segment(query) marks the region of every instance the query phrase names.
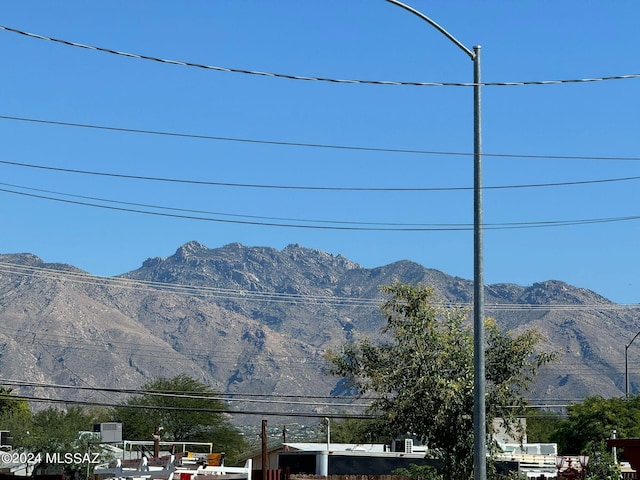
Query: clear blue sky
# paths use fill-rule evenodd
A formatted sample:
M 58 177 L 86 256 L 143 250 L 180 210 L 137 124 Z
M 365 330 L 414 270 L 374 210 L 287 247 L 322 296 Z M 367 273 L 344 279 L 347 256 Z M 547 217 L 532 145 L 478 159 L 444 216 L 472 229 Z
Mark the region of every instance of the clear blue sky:
M 449 86 L 394 86 L 291 80 L 160 63 L 74 47 L 1 30 L 0 116 L 236 139 L 440 152 L 444 155 L 302 147 L 90 129 L 1 118 L 0 191 L 1 253 L 31 252 L 48 262 L 68 263 L 97 275 L 116 275 L 138 268 L 147 257 L 169 256 L 183 243 L 194 239 L 213 249 L 232 242 L 279 248 L 295 243 L 341 255 L 370 268 L 406 258 L 463 278 L 473 278 L 472 156 L 472 147 L 472 88 Z M 104 48 L 196 64 L 314 77 L 412 82 L 472 82 L 472 61 L 429 24 L 384 0 L 314 1 L 123 0 L 106 2 L 10 0 L 3 2 L 0 24 L 18 30 Z M 484 221 L 493 226 L 640 216 L 638 193 L 640 161 L 551 158 L 543 157 L 639 157 L 640 78 L 583 83 L 483 87 L 484 186 L 489 187 L 484 193 Z M 482 45 L 482 73 L 485 83 L 597 78 L 640 73 L 638 58 L 640 4 L 636 1 L 414 1 L 409 3 L 446 28 L 466 46 Z M 485 283 L 531 283 L 554 278 L 594 290 L 619 303 L 640 302 L 639 219 L 601 223 L 514 229 L 488 229 L 485 233 Z M 113 175 L 266 186 L 360 188 L 356 191 L 264 188 L 168 182 L 118 177 Z M 260 223 L 353 228 L 420 225 L 437 231 L 384 231 L 283 227 Z M 52 198 L 174 215 L 214 218 L 223 222 L 139 213 L 57 201 Z M 371 188 L 439 188 L 434 191 L 367 191 Z M 527 185 L 616 180 L 611 182 L 523 188 Z M 108 176 L 66 172 L 51 168 L 104 173 Z

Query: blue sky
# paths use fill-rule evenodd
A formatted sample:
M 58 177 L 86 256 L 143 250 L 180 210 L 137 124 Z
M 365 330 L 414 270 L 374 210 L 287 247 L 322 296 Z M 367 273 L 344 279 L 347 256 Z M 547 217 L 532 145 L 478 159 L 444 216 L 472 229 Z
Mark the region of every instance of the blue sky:
M 116 275 L 138 268 L 147 257 L 172 255 L 181 244 L 194 239 L 213 249 L 232 242 L 279 248 L 294 243 L 341 255 L 370 268 L 406 258 L 463 278 L 473 278 L 472 129 L 472 91 L 471 87 L 374 85 L 292 80 L 161 63 L 75 47 L 0 30 L 3 65 L 0 80 L 0 184 L 0 253 L 31 252 L 46 261 L 68 263 L 97 275 Z M 485 283 L 531 283 L 555 278 L 593 290 L 619 303 L 640 302 L 639 219 L 567 226 L 530 227 L 538 222 L 613 219 L 638 216 L 640 78 L 545 85 L 483 87 L 484 217 L 485 224 L 524 223 L 527 228 L 485 230 Z M 473 81 L 472 61 L 429 24 L 383 0 L 264 1 L 194 0 L 187 2 L 152 0 L 96 2 L 4 1 L 0 25 L 32 33 L 118 51 L 204 65 L 313 77 L 411 82 L 464 83 Z M 482 76 L 486 83 L 600 78 L 640 73 L 637 50 L 640 4 L 634 1 L 414 1 L 409 3 L 439 23 L 469 48 L 482 45 Z M 219 139 L 137 133 L 27 121 L 16 118 L 212 137 Z M 318 148 L 221 139 L 364 147 L 359 150 Z M 389 152 L 374 149 L 450 152 L 446 154 Z M 173 183 L 123 176 L 184 180 Z M 413 224 L 429 230 L 397 231 Z M 262 187 L 212 185 L 207 183 L 255 185 Z M 154 214 L 122 211 L 113 208 L 143 210 Z

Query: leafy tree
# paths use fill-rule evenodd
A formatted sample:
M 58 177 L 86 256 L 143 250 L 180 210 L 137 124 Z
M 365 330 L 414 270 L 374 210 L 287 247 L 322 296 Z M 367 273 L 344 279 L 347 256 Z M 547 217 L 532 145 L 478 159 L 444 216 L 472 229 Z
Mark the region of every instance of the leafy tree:
M 32 422 L 32 414 L 28 402 L 24 400 L 15 397 L 12 389 L 8 387 L 0 386 L 0 424 L 3 430 L 9 431 L 9 444 L 15 447 L 19 447 L 19 440 L 23 433 L 27 431 Z
M 80 407 L 72 407 L 66 410 L 50 407 L 31 415 L 26 415 L 22 412 L 15 413 L 7 418 L 12 437 L 12 447 L 19 451 L 27 451 L 36 455 L 40 454 L 41 463 L 39 468 L 43 472 L 61 469 L 66 475 L 78 478 L 86 478 L 87 468 L 93 465 L 89 460 L 93 458 L 94 453 L 103 453 L 103 449 L 98 445 L 91 443 L 93 436 L 83 437 L 80 432 L 91 432 L 93 424 L 103 419 L 95 415 L 95 411 L 86 410 Z M 63 458 L 74 454 L 79 455 L 71 461 L 48 463 L 47 459 Z
M 228 421 L 225 414 L 227 406 L 210 387 L 184 374 L 169 379 L 158 378 L 143 385 L 144 394 L 134 397 L 117 407 L 114 412 L 114 420 L 123 423 L 123 436 L 130 440 L 151 440 L 156 430 L 161 432 L 162 440 L 173 441 L 213 442 L 216 452 L 225 452 L 230 459 L 245 448 L 245 442 L 241 435 Z
M 615 398 L 605 399 L 598 396 L 585 398 L 582 403 L 571 405 L 567 408 L 568 412 L 568 418 L 562 421 L 552 436 L 553 440 L 558 443 L 559 452 L 569 454 L 582 453 L 610 437 L 611 431 L 615 429 L 619 438 L 640 438 L 640 396 L 634 396 L 627 398 Z
M 372 420 L 360 419 L 345 419 L 343 420 L 331 420 L 330 430 L 331 442 L 340 443 L 360 444 L 365 443 L 384 443 L 388 441 L 388 437 L 383 436 L 376 434 L 375 424 Z M 326 440 L 326 423 L 324 421 L 321 427 L 324 431 L 317 436 L 320 441 Z
M 448 308 L 436 302 L 432 288 L 397 283 L 383 288 L 390 298 L 383 304 L 382 311 L 388 321 L 382 331 L 389 337 L 382 343 L 375 343 L 368 338 L 345 344 L 339 353 L 330 353 L 331 373 L 342 376 L 362 395 L 367 393 L 376 395 L 371 408 L 378 415 L 377 432 L 391 437 L 405 433 L 413 433 L 428 443 L 431 451 L 440 457 L 444 478 L 468 479 L 473 473 L 473 331 L 466 323 L 467 311 L 459 308 Z M 495 417 L 502 417 L 506 427 L 517 431 L 521 423 L 514 421 L 524 403 L 522 395 L 534 379 L 538 368 L 553 358 L 552 354 L 538 352 L 536 348 L 539 338 L 533 331 L 516 336 L 501 333 L 494 321 L 488 320 L 486 333 L 487 427 L 489 432 Z
M 604 440 L 601 440 L 600 442 L 591 446 L 585 453 L 589 455 L 590 458 L 586 475 L 584 480 L 617 480 L 621 478 L 621 474 L 620 465 L 616 462 L 612 453 L 608 448 Z
M 16 414 L 26 414 L 31 412 L 27 401 L 22 399 L 16 398 L 11 387 L 0 386 L 0 417 Z
M 556 430 L 563 421 L 561 417 L 554 413 L 547 413 L 544 412 L 533 415 L 528 415 L 526 418 L 526 428 L 527 438 L 529 443 L 554 443 L 553 436 Z
M 422 465 L 410 464 L 410 466 L 406 468 L 400 468 L 395 470 L 393 474 L 401 476 L 413 480 L 443 480 L 443 476 L 439 474 L 436 468 L 432 466 L 428 465 Z
M 2 429 L 9 431 L 9 444 L 15 449 L 20 449 L 22 444 L 22 440 L 26 435 L 30 428 L 33 421 L 33 417 L 30 410 L 25 411 L 21 409 L 17 411 L 10 411 L 4 412 L 0 418 L 0 424 L 2 425 Z

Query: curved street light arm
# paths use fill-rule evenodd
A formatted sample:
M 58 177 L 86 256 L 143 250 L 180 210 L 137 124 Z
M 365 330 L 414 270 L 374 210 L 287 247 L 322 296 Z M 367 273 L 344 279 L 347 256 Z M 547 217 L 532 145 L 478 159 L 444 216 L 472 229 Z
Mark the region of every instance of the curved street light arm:
M 624 350 L 625 358 L 625 397 L 628 398 L 629 396 L 629 384 L 628 361 L 628 349 L 634 341 L 640 334 L 639 330 L 628 344 L 625 344 L 625 352 Z
M 396 5 L 408 11 L 422 19 L 427 22 L 439 31 L 469 56 L 471 60 L 475 60 L 476 54 L 465 46 L 451 34 L 447 31 L 441 26 L 431 19 L 417 10 L 397 0 L 385 0 L 388 2 Z
M 625 347 L 627 349 L 629 348 L 635 339 L 639 336 L 640 336 L 640 330 Z
M 474 73 L 474 210 L 474 317 L 474 387 L 473 426 L 474 435 L 473 456 L 473 475 L 475 480 L 487 480 L 486 463 L 486 387 L 485 354 L 484 308 L 484 281 L 482 219 L 482 176 L 481 107 L 480 52 L 480 46 L 474 46 L 474 51 L 470 50 L 442 27 L 422 13 L 398 0 L 385 0 L 415 15 L 429 24 L 445 36 L 464 52 L 473 61 Z

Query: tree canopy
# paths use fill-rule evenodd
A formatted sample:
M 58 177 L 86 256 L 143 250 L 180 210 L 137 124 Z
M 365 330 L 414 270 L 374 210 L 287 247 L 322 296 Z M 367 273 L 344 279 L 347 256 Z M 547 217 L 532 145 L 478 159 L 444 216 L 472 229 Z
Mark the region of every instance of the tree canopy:
M 158 378 L 149 382 L 142 386 L 143 394 L 133 397 L 115 409 L 114 420 L 123 423 L 123 436 L 129 440 L 151 440 L 157 429 L 161 431 L 162 440 L 173 441 L 212 442 L 215 450 L 233 456 L 244 448 L 245 444 L 241 435 L 230 423 L 225 414 L 228 409 L 227 405 L 219 399 L 219 394 L 205 384 L 185 374 L 181 374 L 172 378 Z
M 611 437 L 612 430 L 616 430 L 618 438 L 640 438 L 640 396 L 632 396 L 628 398 L 613 398 L 605 399 L 598 396 L 585 398 L 581 403 L 568 406 L 568 418 L 559 424 L 552 436 L 553 441 L 557 442 L 560 453 L 583 453 L 603 441 Z
M 26 414 L 30 413 L 30 408 L 28 402 L 22 399 L 16 398 L 13 393 L 13 389 L 5 386 L 0 386 L 0 417 L 17 414 Z
M 382 331 L 386 339 L 379 344 L 366 337 L 342 346 L 341 351 L 330 353 L 331 373 L 341 376 L 362 395 L 373 397 L 371 412 L 377 415 L 376 430 L 391 438 L 408 432 L 421 437 L 440 458 L 445 478 L 468 479 L 473 473 L 473 332 L 467 321 L 468 311 L 461 308 L 450 308 L 436 301 L 433 290 L 426 286 L 397 283 L 382 288 L 389 298 L 381 307 L 387 322 Z M 507 428 L 518 429 L 521 423 L 514 421 L 525 403 L 523 395 L 533 382 L 538 368 L 553 359 L 554 354 L 538 351 L 539 336 L 532 330 L 516 336 L 501 332 L 494 321 L 488 319 L 486 329 L 487 430 L 491 431 L 494 417 L 502 417 Z
M 49 407 L 32 414 L 30 410 L 24 411 L 23 409 L 3 414 L 0 420 L 5 428 L 10 431 L 12 448 L 17 451 L 24 451 L 39 455 L 41 462 L 39 466 L 40 473 L 50 473 L 50 467 L 54 472 L 61 467 L 65 474 L 78 478 L 86 478 L 87 472 L 87 467 L 92 467 L 93 463 L 84 461 L 49 465 L 46 459 L 56 454 L 63 456 L 69 453 L 79 454 L 82 459 L 89 451 L 93 454 L 98 453 L 105 459 L 104 450 L 100 445 L 90 443 L 94 439 L 92 434 L 87 437 L 82 435 L 82 432 L 92 432 L 94 423 L 98 423 L 107 420 L 107 412 L 79 407 L 70 407 L 65 410 Z

